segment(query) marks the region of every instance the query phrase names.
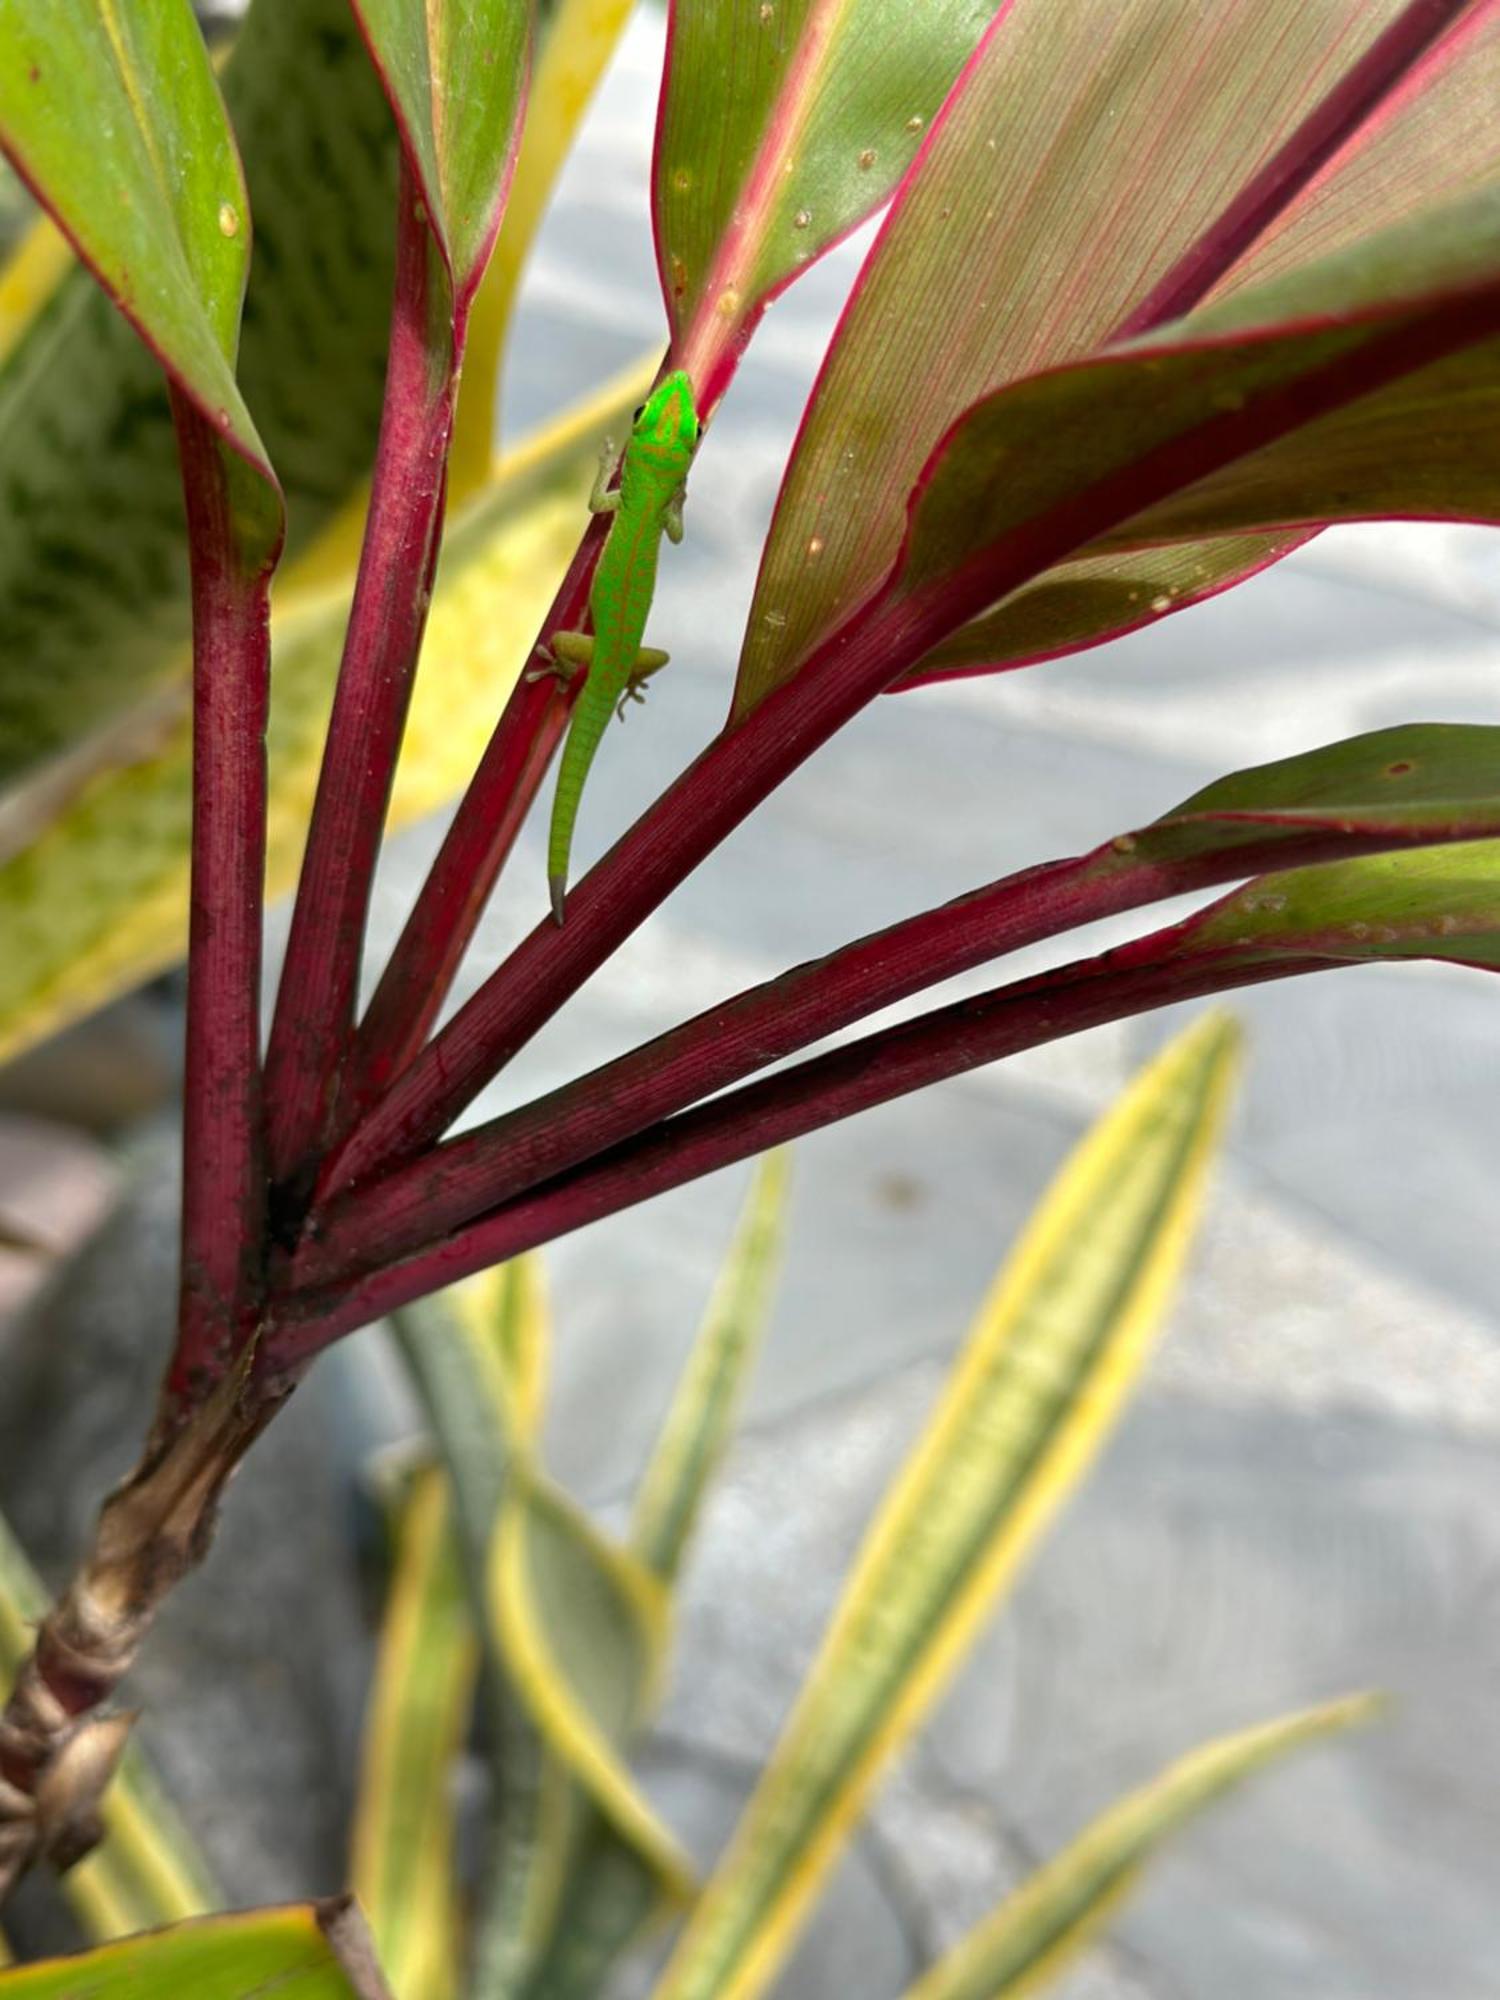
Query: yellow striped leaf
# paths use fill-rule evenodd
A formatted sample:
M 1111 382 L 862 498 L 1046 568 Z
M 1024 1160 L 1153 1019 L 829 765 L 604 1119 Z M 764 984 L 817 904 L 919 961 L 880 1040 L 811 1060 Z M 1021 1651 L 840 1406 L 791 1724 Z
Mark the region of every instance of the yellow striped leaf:
M 395 1540 L 396 1558 L 367 1718 L 351 1860 L 351 1886 L 371 1926 L 377 1952 L 397 2000 L 451 2000 L 458 1990 L 458 1911 L 453 1874 L 453 1774 L 471 1713 L 479 1654 L 454 1528 L 447 1477 L 436 1464 L 417 1469 L 399 1503 Z
M 703 1498 L 731 1436 L 748 1374 L 760 1347 L 782 1245 L 789 1153 L 778 1149 L 762 1162 L 671 1408 L 636 1497 L 632 1542 L 643 1561 L 669 1584 L 675 1578 Z
M 127 1746 L 101 1811 L 107 1836 L 103 1844 L 63 1878 L 62 1886 L 88 1938 L 101 1942 L 206 1913 L 223 1899 L 192 1839 L 165 1796 L 144 1752 L 133 1739 Z M 4 1521 L 0 1518 L 0 1681 L 8 1684 L 32 1645 L 35 1623 L 47 1610 L 51 1598 Z
M 656 2000 L 748 2000 L 772 1979 L 884 1765 L 930 1707 L 1039 1535 L 1091 1465 L 1142 1368 L 1183 1259 L 1232 1080 L 1238 1036 L 1227 1019 L 1209 1016 L 1171 1044 L 1102 1119 L 1067 1163 L 997 1281 L 920 1441 L 874 1519 L 808 1681 L 766 1771 L 656 1990 Z
M 1145 1865 L 1169 1837 L 1257 1771 L 1291 1751 L 1368 1719 L 1376 1704 L 1371 1696 L 1354 1696 L 1213 1740 L 1179 1759 L 1154 1780 L 1112 1806 L 908 1990 L 904 2000 L 1017 2000 L 1049 1984 L 1094 1936 L 1136 1884 Z
M 667 1598 L 660 1582 L 637 1558 L 607 1540 L 576 1505 L 531 1464 L 519 1458 L 512 1465 L 490 1560 L 492 1603 L 504 1659 L 544 1741 L 625 1842 L 646 1860 L 668 1894 L 684 1901 L 694 1889 L 692 1866 L 642 1795 L 625 1762 L 625 1748 L 650 1709 L 664 1653 Z

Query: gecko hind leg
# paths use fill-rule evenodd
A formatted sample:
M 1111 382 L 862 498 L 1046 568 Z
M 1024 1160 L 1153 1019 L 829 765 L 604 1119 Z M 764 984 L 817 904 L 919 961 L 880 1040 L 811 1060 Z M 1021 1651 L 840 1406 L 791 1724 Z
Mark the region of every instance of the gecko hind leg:
M 627 705 L 632 702 L 644 704 L 648 681 L 668 663 L 670 655 L 659 649 L 642 647 L 638 653 L 636 663 L 616 704 L 616 715 L 622 722 L 625 718 Z
M 593 635 L 570 631 L 560 631 L 554 634 L 549 645 L 537 648 L 536 653 L 541 664 L 526 670 L 525 679 L 533 683 L 553 677 L 564 687 L 569 686 L 580 669 L 591 665 L 595 643 Z

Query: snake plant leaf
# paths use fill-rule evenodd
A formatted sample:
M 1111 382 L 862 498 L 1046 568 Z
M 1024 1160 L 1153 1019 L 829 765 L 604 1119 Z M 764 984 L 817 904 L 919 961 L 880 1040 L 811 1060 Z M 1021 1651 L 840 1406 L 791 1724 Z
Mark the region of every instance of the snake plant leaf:
M 1038 1537 L 1096 1457 L 1144 1363 L 1183 1259 L 1234 1072 L 1237 1035 L 1225 1018 L 1210 1015 L 1178 1038 L 1142 1073 L 1066 1164 L 990 1293 L 927 1427 L 871 1524 L 807 1682 L 726 1853 L 700 1901 L 654 1995 L 657 2000 L 747 2000 L 772 1980 L 813 1897 L 849 1835 L 882 1768 L 932 1704 Z
M 702 407 L 717 401 L 734 354 L 744 343 L 768 303 L 817 257 L 882 205 L 905 172 L 929 123 L 996 8 L 989 0 L 762 0 L 673 0 L 653 180 L 657 252 L 676 361 L 693 375 Z
M 707 1312 L 635 1498 L 631 1543 L 650 1569 L 669 1584 L 675 1580 L 704 1499 L 731 1438 L 749 1374 L 763 1338 L 782 1246 L 790 1155 L 782 1150 L 767 1155 L 759 1168 Z
M 636 1495 L 631 1545 L 650 1570 L 669 1586 L 674 1583 L 699 1510 L 732 1431 L 747 1378 L 763 1333 L 783 1232 L 789 1156 L 782 1151 L 768 1155 L 760 1166 L 667 1418 Z M 526 1990 L 529 2000 L 592 2000 L 604 1987 L 613 1964 L 664 1906 L 660 1881 L 637 1852 L 625 1845 L 597 1812 L 580 1835 L 552 1937 Z
M 81 1955 L 37 1963 L 0 1975 L 0 1994 L 7 2000 L 79 2000 L 86 1994 L 101 2000 L 160 2000 L 165 1994 L 192 1995 L 194 2000 L 254 2000 L 274 1990 L 278 2000 L 392 2000 L 355 1909 L 343 1900 L 329 1904 L 304 1905 L 199 1919 L 106 1945 Z
M 62 1888 L 88 1939 L 100 1943 L 204 1914 L 222 1903 L 223 1898 L 193 1839 L 171 1805 L 138 1741 L 130 1740 L 101 1808 L 107 1839 L 62 1879 Z M 6 1523 L 0 1517 L 0 1676 L 7 1684 L 31 1649 L 36 1624 L 50 1606 L 50 1597 Z
M 1266 875 L 1215 903 L 1172 933 L 1183 958 L 1230 953 L 1249 962 L 1317 958 L 1333 963 L 1420 957 L 1500 971 L 1500 840 L 1491 839 L 1372 856 Z
M 667 1605 L 663 1585 L 635 1556 L 609 1542 L 567 1496 L 522 1455 L 512 1460 L 491 1554 L 491 1600 L 502 1652 L 511 1676 L 539 1733 L 569 1776 L 620 1837 L 647 1862 L 670 1899 L 686 1902 L 694 1888 L 693 1870 L 681 1848 L 645 1800 L 625 1761 L 625 1750 L 652 1707 L 664 1661 Z
M 1367 1720 L 1378 1705 L 1369 1697 L 1356 1695 L 1218 1738 L 1183 1756 L 1150 1782 L 1109 1808 L 909 1989 L 903 2000 L 1015 2000 L 1048 1986 L 1108 1920 L 1159 1848 L 1187 1824 L 1259 1771 L 1291 1753 Z
M 569 1883 L 585 1855 L 605 1882 L 621 1881 L 650 1910 L 663 1898 L 682 1900 L 689 1878 L 686 1860 L 637 1789 L 620 1754 L 660 1675 L 666 1606 L 660 1585 L 634 1557 L 608 1543 L 535 1462 L 549 1341 L 538 1263 L 527 1258 L 396 1317 L 396 1327 L 452 1475 L 464 1550 L 487 1660 L 485 1684 L 496 1756 L 498 1842 L 476 1925 L 476 1985 L 497 2000 L 549 1992 Z
M 473 1926 L 472 1983 L 491 2000 L 515 2000 L 551 1929 L 566 1865 L 558 1823 L 570 1791 L 518 1698 L 496 1639 L 487 1601 L 488 1549 L 502 1497 L 515 1425 L 537 1422 L 551 1332 L 538 1262 L 522 1258 L 394 1317 L 392 1328 L 422 1402 L 451 1486 L 455 1524 L 470 1608 L 482 1655 L 480 1705 L 488 1730 L 493 1794 Z
M 463 311 L 481 279 L 495 236 L 514 162 L 529 68 L 533 9 L 530 0 L 352 0 L 374 60 L 386 84 L 421 189 L 427 217 L 451 277 L 456 306 Z
M 173 428 L 158 365 L 84 272 L 74 269 L 0 364 L 0 458 L 6 519 L 0 554 L 0 781 L 11 780 L 126 714 L 186 674 L 187 548 Z M 224 96 L 243 154 L 256 226 L 239 355 L 239 382 L 288 498 L 288 551 L 303 552 L 369 470 L 381 406 L 393 258 L 396 142 L 393 121 L 345 0 L 253 0 L 222 76 Z M 226 244 L 243 255 L 246 231 Z
M 1103 16 L 1084 0 L 1018 0 L 1001 14 L 965 71 L 872 250 L 826 361 L 785 479 L 748 627 L 733 713 L 742 718 L 883 583 L 903 544 L 909 497 L 938 441 L 977 399 L 1098 350 L 1239 200 L 1279 147 L 1291 150 L 1348 93 L 1381 34 L 1416 13 L 1409 0 L 1344 0 L 1314 9 L 1286 0 L 1185 9 L 1172 0 L 1126 0 Z M 1232 270 L 1234 285 L 1290 270 L 1471 192 L 1500 165 L 1492 129 L 1459 108 L 1494 93 L 1500 57 L 1490 30 L 1408 76 Z M 1098 639 L 1225 586 L 1306 536 L 1278 519 L 1263 533 L 1235 518 L 1235 536 L 1204 536 L 1190 549 L 1083 557 L 1079 549 L 1059 549 L 1044 579 L 1022 578 L 996 623 L 933 671 L 1004 665 Z M 1019 438 L 1002 483 L 1027 468 Z M 1146 376 L 1114 391 L 1150 398 Z
M 416 1468 L 395 1506 L 395 1562 L 367 1717 L 351 1855 L 350 1884 L 369 1924 L 378 1956 L 400 2000 L 452 2000 L 458 1991 L 459 1913 L 454 1871 L 453 1769 L 468 1726 L 476 1684 L 478 1649 L 454 1526 L 447 1477 L 438 1465 Z
M 181 703 L 144 714 L 118 761 L 55 800 L 30 839 L 0 862 L 0 920 L 7 946 L 0 958 L 0 1060 L 58 1030 L 181 957 L 185 948 L 191 795 L 189 723 Z M 392 823 L 407 822 L 444 804 L 465 782 L 577 540 L 578 510 L 596 462 L 598 435 L 638 401 L 655 363 L 635 369 L 514 451 L 487 491 L 451 525 L 425 642 L 428 673 L 419 674 L 392 806 Z M 274 620 L 275 663 L 269 736 L 270 796 L 268 894 L 281 893 L 295 880 L 339 657 L 348 597 L 337 587 L 300 597 Z

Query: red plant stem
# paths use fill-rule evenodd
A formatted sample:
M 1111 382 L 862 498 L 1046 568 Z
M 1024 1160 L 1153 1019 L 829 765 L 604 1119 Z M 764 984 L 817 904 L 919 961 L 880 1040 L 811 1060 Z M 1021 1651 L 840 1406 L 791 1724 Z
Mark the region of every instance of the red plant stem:
M 320 1182 L 320 1202 L 421 1152 L 687 874 L 818 747 L 948 634 L 1060 560 L 1157 502 L 1344 404 L 1500 330 L 1500 281 L 1410 312 L 1357 347 L 1200 421 L 1013 529 L 953 573 L 903 595 L 900 563 L 882 594 L 816 650 L 794 677 L 771 693 L 744 721 L 717 737 L 571 892 L 566 925 L 542 921 L 420 1054 L 330 1161 Z M 929 460 L 929 474 L 945 455 L 946 438 Z
M 1197 305 L 1383 103 L 1443 33 L 1475 5 L 1473 0 L 1413 0 L 1394 18 L 1270 160 L 1255 174 L 1209 229 L 1199 236 L 1111 336 L 1112 342 L 1131 339 L 1184 314 Z
M 180 455 L 189 534 L 193 636 L 193 811 L 184 1101 L 184 1175 L 178 1336 L 163 1391 L 166 1408 L 178 1410 L 224 1374 L 254 1325 L 262 1276 L 264 1187 L 259 1006 L 266 816 L 265 735 L 269 688 L 269 566 L 248 570 L 237 545 L 223 441 L 194 403 L 174 386 L 171 399 Z
M 460 339 L 415 176 L 403 165 L 398 211 L 396 279 L 382 421 L 359 569 L 267 1056 L 269 1166 L 275 1183 L 296 1182 L 320 1146 L 350 1039 L 373 876 L 425 624 L 440 536 Z
M 513 688 L 474 777 L 458 809 L 360 1025 L 340 1101 L 335 1131 L 341 1137 L 368 1111 L 422 1047 L 442 1007 L 481 916 L 562 735 L 584 677 L 562 684 L 550 676 L 531 681 L 524 670 Z M 533 662 L 549 634 L 562 629 L 586 629 L 591 582 L 608 530 L 608 518 L 593 516 L 527 660 Z
M 1277 868 L 1298 867 L 1410 844 L 1409 834 L 1310 826 L 1290 839 L 1284 826 L 1230 849 L 1172 860 L 1134 858 L 1131 836 L 1078 857 L 1024 871 L 881 931 L 739 994 L 610 1063 L 419 1157 L 319 1213 L 298 1249 L 288 1282 L 297 1291 L 346 1280 L 414 1251 L 758 1070 L 922 990 L 1047 937 L 1140 905 Z M 1431 837 L 1462 838 L 1462 831 L 1446 828 Z
M 1329 967 L 1337 962 L 1313 957 L 1269 958 L 1235 950 L 1184 954 L 1176 926 L 1104 957 L 967 999 L 797 1065 L 651 1128 L 610 1153 L 508 1204 L 417 1255 L 355 1283 L 288 1295 L 278 1301 L 257 1359 L 269 1383 L 287 1382 L 337 1338 L 452 1282 L 718 1169 L 842 1119 L 1033 1046 L 1175 1002 Z

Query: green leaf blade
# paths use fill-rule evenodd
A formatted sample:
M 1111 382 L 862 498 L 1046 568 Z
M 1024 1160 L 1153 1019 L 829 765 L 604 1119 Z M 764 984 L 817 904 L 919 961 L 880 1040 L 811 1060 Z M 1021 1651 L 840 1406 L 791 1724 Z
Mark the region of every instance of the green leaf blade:
M 1217 902 L 1177 930 L 1183 955 L 1228 953 L 1261 961 L 1318 958 L 1334 963 L 1395 959 L 1430 959 L 1500 971 L 1500 839 L 1434 846 L 1408 853 L 1395 852 L 1264 876 Z
M 905 173 L 930 122 L 995 9 L 991 0 L 783 0 L 674 0 L 653 182 L 657 251 L 675 353 L 707 406 L 717 396 L 724 357 L 743 340 L 768 301 L 822 253 L 881 205 Z
M 18 0 L 0 3 L 0 139 L 37 195 L 56 217 L 104 288 L 203 413 L 267 479 L 269 464 L 235 381 L 233 367 L 249 256 L 250 218 L 244 180 L 205 48 L 186 0 L 157 0 L 136 8 L 68 0 L 38 10 Z
M 83 1995 L 108 1995 L 110 2000 L 158 2000 L 166 1994 L 192 1995 L 194 2000 L 254 2000 L 274 1990 L 278 2000 L 391 2000 L 353 1905 L 341 1902 L 206 1918 L 110 1944 L 79 1956 L 45 1961 L 0 1975 L 0 1994 L 7 2000 L 80 2000 Z
M 467 302 L 479 282 L 497 231 L 517 145 L 530 58 L 532 11 L 530 0 L 354 0 L 371 52 L 386 84 L 460 306 Z
M 127 716 L 148 740 L 169 724 L 148 705 L 186 680 L 188 623 L 186 537 L 175 439 L 160 367 L 85 270 L 74 266 L 0 363 L 0 460 L 8 506 L 0 562 L 0 781 L 8 782 Z M 254 245 L 239 353 L 239 382 L 287 496 L 289 555 L 303 551 L 368 471 L 380 415 L 391 288 L 397 144 L 389 109 L 345 0 L 256 0 L 238 34 L 220 78 L 252 191 Z

